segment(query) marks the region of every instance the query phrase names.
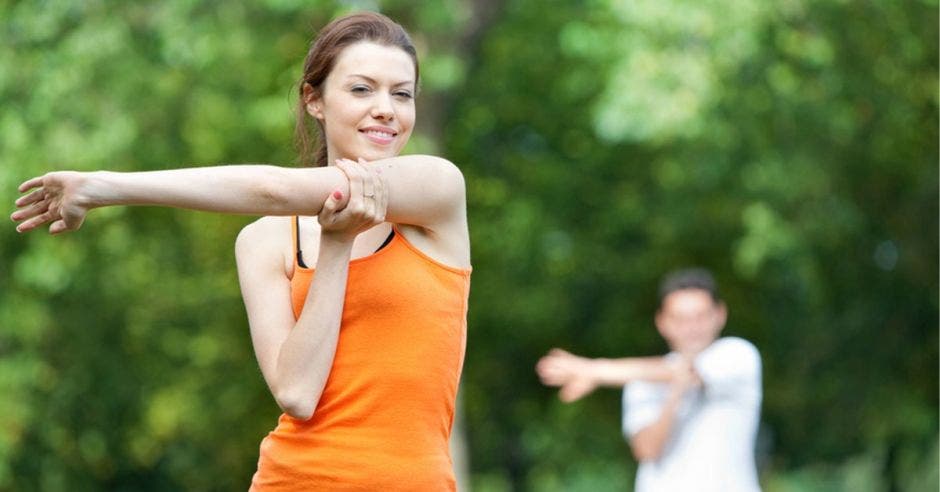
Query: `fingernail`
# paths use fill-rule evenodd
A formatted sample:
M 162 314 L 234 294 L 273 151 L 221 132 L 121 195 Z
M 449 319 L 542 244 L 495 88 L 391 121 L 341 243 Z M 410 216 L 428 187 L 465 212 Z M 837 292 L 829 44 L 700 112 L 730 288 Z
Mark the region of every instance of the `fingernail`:
M 342 198 L 343 194 L 339 191 L 337 190 L 333 192 L 333 198 L 337 200 L 343 199 Z

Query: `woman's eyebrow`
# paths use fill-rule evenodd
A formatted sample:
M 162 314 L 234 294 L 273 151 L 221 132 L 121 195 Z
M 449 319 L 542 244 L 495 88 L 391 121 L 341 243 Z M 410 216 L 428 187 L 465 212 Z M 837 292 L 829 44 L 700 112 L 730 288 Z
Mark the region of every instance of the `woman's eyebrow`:
M 360 78 L 372 84 L 379 85 L 377 81 L 373 78 L 363 74 L 350 74 L 347 78 Z M 396 87 L 406 85 L 414 85 L 414 80 L 410 79 L 398 82 L 392 84 L 393 87 Z

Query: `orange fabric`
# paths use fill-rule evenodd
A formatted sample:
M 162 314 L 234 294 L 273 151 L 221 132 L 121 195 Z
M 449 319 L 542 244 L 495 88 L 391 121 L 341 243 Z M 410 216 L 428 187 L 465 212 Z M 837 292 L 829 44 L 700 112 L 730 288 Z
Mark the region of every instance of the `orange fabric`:
M 455 400 L 466 344 L 466 319 L 470 269 L 456 269 L 438 263 L 410 244 L 396 227 L 393 241 L 371 256 L 351 260 L 338 344 L 331 371 L 312 419 L 303 422 L 282 413 L 277 427 L 261 442 L 258 468 L 252 480 L 251 491 L 343 490 L 348 491 L 421 491 L 456 490 L 448 443 L 453 422 Z M 294 274 L 290 286 L 295 317 L 300 315 L 314 270 L 298 267 L 295 254 Z

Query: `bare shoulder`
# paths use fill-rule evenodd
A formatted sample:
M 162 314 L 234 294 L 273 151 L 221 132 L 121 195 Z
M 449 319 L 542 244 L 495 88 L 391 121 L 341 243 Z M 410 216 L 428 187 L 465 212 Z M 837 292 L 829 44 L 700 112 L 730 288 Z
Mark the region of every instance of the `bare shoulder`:
M 235 243 L 236 257 L 239 263 L 247 261 L 267 263 L 277 261 L 279 265 L 285 263 L 285 256 L 289 254 L 291 235 L 291 217 L 284 217 L 268 216 L 259 219 L 245 226 L 239 233 Z
M 236 247 L 262 242 L 274 240 L 285 232 L 290 236 L 290 217 L 266 216 L 252 222 L 242 228 L 236 240 Z

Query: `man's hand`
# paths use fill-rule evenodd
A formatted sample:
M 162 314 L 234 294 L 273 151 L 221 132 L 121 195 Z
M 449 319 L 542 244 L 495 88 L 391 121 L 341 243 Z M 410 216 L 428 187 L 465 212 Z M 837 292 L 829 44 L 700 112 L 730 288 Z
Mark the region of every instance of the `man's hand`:
M 15 203 L 17 209 L 11 216 L 12 221 L 20 222 L 16 231 L 23 233 L 49 223 L 49 233 L 55 234 L 80 228 L 89 209 L 92 208 L 88 193 L 88 174 L 74 171 L 50 172 L 43 176 L 30 179 L 21 184 L 18 189 L 22 193 L 33 190 L 30 194 L 20 197 Z
M 590 393 L 599 386 L 592 372 L 592 364 L 590 360 L 557 348 L 551 350 L 548 354 L 540 359 L 536 366 L 536 371 L 544 385 L 560 387 L 559 397 L 562 401 L 569 402 L 575 401 Z
M 698 375 L 693 364 L 693 360 L 683 356 L 671 364 L 671 369 L 673 372 L 671 385 L 674 393 L 681 395 L 690 389 L 697 388 L 702 386 L 702 380 Z

